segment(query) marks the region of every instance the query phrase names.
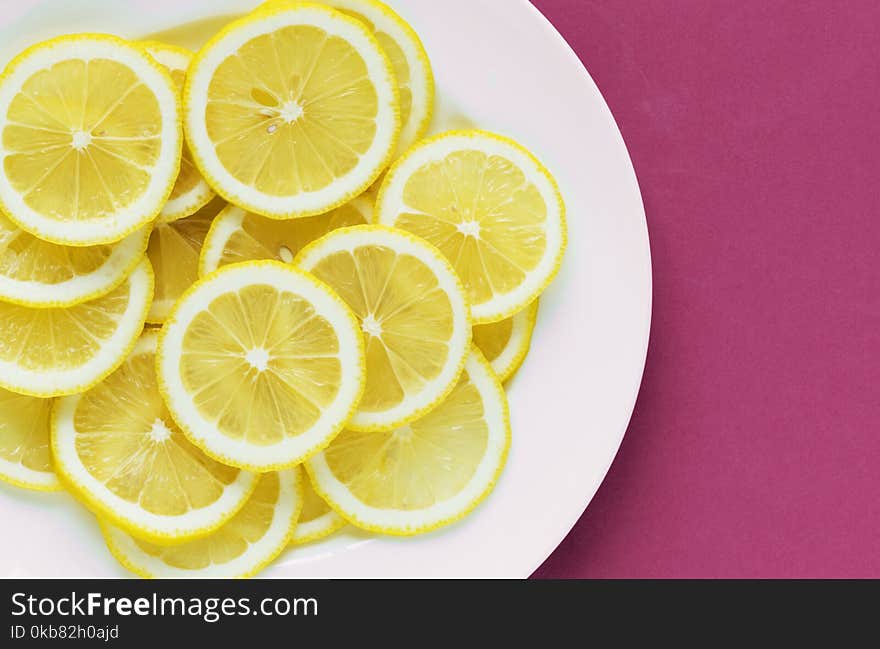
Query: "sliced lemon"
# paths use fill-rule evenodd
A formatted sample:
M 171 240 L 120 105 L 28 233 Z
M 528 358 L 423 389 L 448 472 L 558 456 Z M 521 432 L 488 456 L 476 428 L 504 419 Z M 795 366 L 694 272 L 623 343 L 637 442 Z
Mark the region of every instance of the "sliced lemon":
M 185 125 L 190 146 L 203 176 L 230 202 L 257 213 L 277 218 L 322 214 L 363 193 L 387 165 L 395 149 L 400 128 L 399 103 L 392 67 L 373 34 L 360 22 L 328 8 L 309 4 L 297 4 L 260 10 L 227 26 L 196 55 L 188 74 L 185 92 Z
M 0 205 L 20 228 L 50 242 L 69 245 L 93 245 L 118 241 L 153 220 L 165 203 L 178 172 L 182 139 L 178 95 L 169 76 L 144 50 L 111 35 L 83 34 L 56 38 L 27 49 L 9 64 L 0 81 Z
M 149 228 L 143 228 L 115 244 L 81 247 L 62 246 L 44 241 L 23 230 L 0 213 L 0 300 L 31 307 L 58 307 L 69 306 L 99 297 L 117 287 L 143 258 L 149 234 Z
M 539 300 L 535 300 L 532 304 L 516 314 L 499 322 L 473 326 L 473 342 L 483 353 L 502 383 L 508 381 L 520 367 L 528 353 L 537 316 Z
M 193 442 L 214 458 L 234 466 L 262 472 L 293 466 L 326 445 L 351 417 L 362 395 L 364 384 L 364 348 L 356 318 L 337 295 L 310 275 L 291 266 L 273 261 L 256 261 L 222 267 L 193 286 L 176 305 L 161 334 L 158 364 L 161 390 L 176 421 Z
M 336 230 L 302 250 L 295 263 L 334 289 L 356 314 L 366 339 L 366 389 L 358 410 L 347 426 L 361 430 L 390 430 L 415 419 L 441 402 L 455 384 L 464 364 L 471 337 L 469 314 L 462 286 L 452 267 L 435 248 L 403 231 L 376 225 L 364 225 Z
M 20 487 L 41 491 L 56 491 L 62 487 L 54 471 L 49 446 L 49 426 L 52 400 L 20 395 L 0 389 L 0 480 Z
M 132 537 L 123 530 L 103 522 L 101 526 L 108 548 L 121 564 L 136 574 L 148 578 L 246 578 L 254 575 L 263 569 L 283 551 L 292 536 L 303 503 L 301 471 L 295 469 L 265 474 L 259 477 L 256 489 L 241 510 L 231 520 L 207 537 L 173 545 L 157 545 Z
M 167 223 L 193 214 L 208 203 L 214 196 L 214 192 L 200 174 L 194 162 L 188 146 L 185 141 L 183 145 L 179 172 L 171 193 L 157 219 L 159 223 Z M 162 65 L 172 78 L 179 93 L 183 91 L 186 73 L 193 56 L 192 52 L 183 48 L 153 41 L 141 43 L 153 58 Z
M 507 400 L 501 384 L 480 352 L 474 349 L 456 386 L 443 403 L 419 420 L 392 432 L 370 433 L 345 430 L 322 452 L 311 458 L 306 465 L 316 490 L 334 509 L 356 526 L 383 534 L 412 535 L 430 531 L 458 520 L 475 508 L 492 490 L 505 464 L 510 442 L 510 430 Z
M 414 29 L 387 5 L 376 0 L 320 0 L 325 4 L 364 23 L 375 35 L 392 65 L 400 99 L 401 131 L 395 157 L 399 157 L 426 133 L 432 117 L 434 105 L 434 78 L 429 58 L 421 41 Z M 265 5 L 291 4 L 291 0 L 271 0 Z
M 461 131 L 447 133 L 425 141 L 412 149 L 389 172 L 382 186 L 376 208 L 376 222 L 405 229 L 433 243 L 451 260 L 467 289 L 475 323 L 480 324 L 502 320 L 523 309 L 540 295 L 558 271 L 566 244 L 565 208 L 556 184 L 549 172 L 533 155 L 511 140 L 481 131 Z
M 156 276 L 155 296 L 147 320 L 151 324 L 160 324 L 164 322 L 176 302 L 183 294 L 198 278 L 199 257 L 204 240 L 215 217 L 227 204 L 221 198 L 216 198 L 192 215 L 167 223 L 160 223 L 154 229 L 149 242 L 148 254 Z
M 292 545 L 300 545 L 317 541 L 331 535 L 345 526 L 348 522 L 334 511 L 328 505 L 315 491 L 310 479 L 306 478 L 304 482 L 303 507 L 298 523 L 291 541 Z
M 204 276 L 224 265 L 259 259 L 273 259 L 287 263 L 291 262 L 303 247 L 333 230 L 343 227 L 368 223 L 372 216 L 373 202 L 362 196 L 325 214 L 297 219 L 285 220 L 270 219 L 230 205 L 218 216 L 205 240 L 199 262 L 199 275 Z
M 43 397 L 57 396 L 82 392 L 95 385 L 116 369 L 125 359 L 142 330 L 153 293 L 153 274 L 148 261 L 142 260 L 125 282 L 104 296 L 68 308 L 34 308 L 0 302 L 0 387 L 22 394 Z
M 206 535 L 230 519 L 244 504 L 256 484 L 255 475 L 214 462 L 192 445 L 182 434 L 169 415 L 158 389 L 155 367 L 157 333 L 146 331 L 121 367 L 105 380 L 85 393 L 58 399 L 53 412 L 51 441 L 58 472 L 74 493 L 96 513 L 140 537 L 166 543 Z

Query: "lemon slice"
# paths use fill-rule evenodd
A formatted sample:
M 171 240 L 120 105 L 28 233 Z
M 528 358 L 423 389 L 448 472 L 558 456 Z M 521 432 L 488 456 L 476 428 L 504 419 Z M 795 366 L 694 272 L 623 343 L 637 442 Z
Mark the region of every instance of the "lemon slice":
M 316 493 L 310 479 L 306 478 L 304 482 L 303 507 L 298 523 L 291 541 L 292 545 L 300 545 L 313 542 L 327 537 L 344 527 L 347 523 L 345 519 L 331 509 L 327 503 Z
M 287 545 L 293 533 L 302 504 L 301 470 L 287 470 L 260 476 L 255 490 L 239 513 L 228 522 L 207 537 L 174 545 L 157 545 L 132 537 L 123 530 L 103 522 L 101 526 L 108 548 L 121 564 L 136 574 L 149 578 L 245 578 L 255 575 L 279 555 Z
M 344 430 L 324 451 L 310 459 L 306 465 L 317 492 L 350 522 L 363 529 L 391 535 L 413 535 L 433 530 L 460 519 L 476 507 L 492 490 L 505 463 L 510 442 L 510 430 L 507 400 L 500 383 L 481 353 L 474 349 L 455 388 L 441 405 L 419 420 L 394 431 L 383 433 L 369 433 Z
M 167 223 L 160 223 L 154 229 L 149 242 L 148 255 L 156 276 L 155 296 L 147 318 L 148 323 L 156 324 L 164 323 L 173 306 L 180 297 L 198 278 L 199 258 L 203 242 L 215 217 L 227 204 L 222 199 L 216 198 L 192 215 Z
M 184 141 L 183 145 L 179 172 L 171 193 L 157 219 L 159 223 L 167 223 L 193 214 L 208 203 L 214 196 L 214 192 L 200 174 L 194 162 L 188 146 Z M 173 80 L 178 92 L 182 93 L 186 75 L 193 53 L 183 48 L 152 41 L 141 43 L 156 61 L 165 68 Z
M 142 49 L 110 35 L 85 34 L 55 38 L 27 49 L 10 63 L 0 81 L 0 205 L 20 228 L 55 244 L 92 245 L 117 241 L 147 224 L 159 213 L 171 190 L 178 172 L 182 139 L 178 95 L 169 76 Z
M 143 228 L 115 244 L 86 247 L 68 247 L 46 242 L 28 233 L 0 214 L 0 300 L 31 307 L 58 307 L 69 306 L 99 297 L 117 287 L 143 258 L 149 234 L 149 228 Z
M 52 400 L 20 395 L 0 389 L 0 480 L 20 487 L 41 491 L 57 491 L 62 487 L 53 469 L 49 446 L 49 425 Z
M 0 302 L 0 383 L 0 387 L 22 394 L 41 397 L 57 396 L 82 392 L 97 384 L 121 364 L 135 343 L 143 327 L 153 292 L 153 274 L 148 262 L 143 259 L 124 283 L 105 295 L 90 301 L 66 308 L 34 308 Z
M 468 309 L 461 283 L 450 265 L 436 249 L 408 233 L 381 226 L 365 225 L 336 230 L 305 248 L 295 262 L 335 290 L 357 315 L 366 340 L 366 389 L 358 410 L 347 427 L 360 430 L 390 430 L 409 422 L 437 405 L 454 386 L 464 364 L 471 337 Z
M 483 353 L 502 383 L 510 379 L 520 367 L 528 353 L 537 316 L 539 300 L 535 300 L 530 306 L 511 317 L 495 323 L 473 326 L 473 342 Z
M 328 443 L 353 414 L 364 388 L 364 345 L 354 316 L 338 296 L 305 272 L 275 261 L 256 261 L 222 267 L 196 284 L 178 302 L 161 333 L 158 366 L 162 392 L 175 419 L 193 443 L 218 460 L 239 467 L 262 472 L 293 466 Z
M 483 131 L 460 131 L 447 133 L 425 141 L 412 149 L 389 172 L 382 186 L 376 208 L 377 222 L 402 228 L 424 238 L 436 246 L 451 260 L 467 289 L 475 323 L 480 324 L 502 320 L 523 309 L 540 295 L 558 271 L 566 244 L 566 232 L 563 201 L 553 178 L 534 156 L 513 141 Z
M 196 55 L 188 74 L 184 97 L 186 133 L 198 166 L 209 183 L 230 202 L 257 213 L 276 218 L 316 215 L 337 207 L 364 192 L 386 166 L 395 148 L 400 128 L 398 95 L 391 65 L 376 39 L 362 23 L 328 8 L 308 3 L 263 9 L 227 26 Z
M 325 4 L 364 23 L 374 34 L 392 65 L 400 99 L 401 132 L 395 156 L 398 157 L 425 135 L 430 123 L 434 106 L 434 79 L 430 61 L 423 45 L 415 30 L 387 5 L 375 0 L 320 0 Z M 290 0 L 271 0 L 265 5 L 291 4 Z
M 270 219 L 230 205 L 218 216 L 206 238 L 199 261 L 199 275 L 204 276 L 224 265 L 259 259 L 274 259 L 288 264 L 304 246 L 337 228 L 367 223 L 371 220 L 373 203 L 365 197 L 357 197 L 352 201 L 323 215 L 287 220 Z
M 74 493 L 99 515 L 141 537 L 165 543 L 206 535 L 230 519 L 243 505 L 256 484 L 256 476 L 213 461 L 192 445 L 175 426 L 159 393 L 155 368 L 157 333 L 146 332 L 122 366 L 104 381 L 83 394 L 66 397 L 57 401 L 52 417 L 52 448 L 58 472 Z

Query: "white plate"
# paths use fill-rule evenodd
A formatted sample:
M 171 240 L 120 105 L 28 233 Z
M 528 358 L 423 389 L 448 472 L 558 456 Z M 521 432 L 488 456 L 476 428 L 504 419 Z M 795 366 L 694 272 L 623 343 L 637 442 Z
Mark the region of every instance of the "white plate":
M 527 577 L 551 553 L 585 509 L 606 474 L 625 432 L 639 387 L 646 353 L 651 315 L 651 264 L 646 222 L 636 178 L 623 141 L 610 112 L 586 70 L 562 38 L 527 0 L 388 0 L 421 34 L 434 66 L 441 103 L 437 129 L 475 124 L 516 138 L 535 151 L 558 178 L 568 208 L 569 248 L 560 276 L 545 295 L 530 356 L 509 389 L 514 437 L 509 463 L 495 492 L 471 517 L 446 530 L 420 538 L 399 540 L 344 533 L 324 543 L 287 553 L 263 575 L 273 577 Z M 93 519 L 64 495 L 35 495 L 5 487 L 0 490 L 0 577 L 125 577 L 105 548 Z M 131 38 L 207 16 L 239 13 L 257 4 L 253 0 L 20 0 L 0 2 L 0 65 L 26 45 L 56 34 L 80 31 L 109 31 Z

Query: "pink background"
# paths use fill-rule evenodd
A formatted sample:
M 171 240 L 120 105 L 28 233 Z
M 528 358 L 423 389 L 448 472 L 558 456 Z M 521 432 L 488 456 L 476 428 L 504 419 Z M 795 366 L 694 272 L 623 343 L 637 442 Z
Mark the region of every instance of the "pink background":
M 611 107 L 629 148 L 642 189 L 652 244 L 655 290 L 652 338 L 641 394 L 620 452 L 597 496 L 569 536 L 535 575 L 539 577 L 880 577 L 880 276 L 876 268 L 880 246 L 880 58 L 880 4 L 871 1 L 659 0 L 533 0 L 578 52 Z

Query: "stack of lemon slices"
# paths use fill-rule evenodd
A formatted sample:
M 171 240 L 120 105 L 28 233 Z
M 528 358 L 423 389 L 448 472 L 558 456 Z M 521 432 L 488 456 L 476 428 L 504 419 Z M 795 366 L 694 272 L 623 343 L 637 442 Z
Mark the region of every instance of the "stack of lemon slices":
M 39 43 L 17 56 L 0 76 L 0 479 L 27 489 L 68 490 L 96 515 L 112 555 L 137 574 L 154 577 L 241 577 L 253 575 L 291 546 L 316 542 L 349 524 L 381 535 L 423 534 L 463 518 L 490 493 L 502 473 L 511 439 L 505 384 L 527 355 L 540 295 L 559 269 L 566 241 L 563 200 L 550 173 L 529 151 L 508 138 L 482 131 L 446 132 L 425 140 L 434 105 L 433 77 L 427 54 L 415 31 L 388 7 L 374 0 L 328 0 L 320 5 L 273 0 L 227 25 L 196 53 L 154 41 L 130 42 L 110 35 L 78 34 Z

